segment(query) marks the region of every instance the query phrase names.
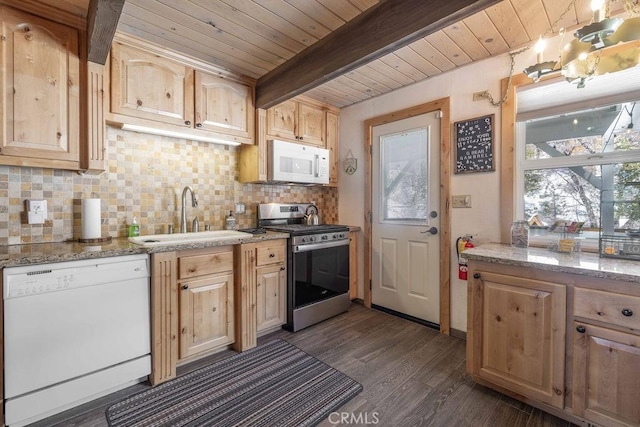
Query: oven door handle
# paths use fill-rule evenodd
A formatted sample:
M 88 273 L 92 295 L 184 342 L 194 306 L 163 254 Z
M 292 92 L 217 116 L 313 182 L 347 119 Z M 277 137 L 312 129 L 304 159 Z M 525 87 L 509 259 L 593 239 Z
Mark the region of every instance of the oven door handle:
M 350 239 L 344 239 L 344 240 L 316 243 L 314 244 L 296 245 L 293 248 L 293 253 L 298 253 L 321 249 L 328 248 L 343 246 L 348 246 L 350 243 Z

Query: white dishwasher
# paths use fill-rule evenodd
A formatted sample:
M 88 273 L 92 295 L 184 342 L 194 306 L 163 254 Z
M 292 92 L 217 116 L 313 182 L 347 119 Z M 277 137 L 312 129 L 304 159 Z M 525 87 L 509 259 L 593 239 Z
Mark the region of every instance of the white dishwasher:
M 5 268 L 3 272 L 4 320 L 4 378 L 5 424 L 9 426 L 20 426 L 38 420 L 114 391 L 144 380 L 151 370 L 150 351 L 150 305 L 148 255 L 135 255 Z

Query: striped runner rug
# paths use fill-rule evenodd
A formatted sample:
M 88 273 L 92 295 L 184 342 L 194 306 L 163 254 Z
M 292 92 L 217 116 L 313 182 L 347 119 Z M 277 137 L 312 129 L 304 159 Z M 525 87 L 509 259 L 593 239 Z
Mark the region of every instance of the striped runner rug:
M 203 426 L 296 426 L 314 426 L 361 391 L 362 387 L 358 382 L 304 352 L 286 341 L 277 340 L 219 361 L 200 369 L 127 398 L 109 407 L 105 412 L 110 427 Z

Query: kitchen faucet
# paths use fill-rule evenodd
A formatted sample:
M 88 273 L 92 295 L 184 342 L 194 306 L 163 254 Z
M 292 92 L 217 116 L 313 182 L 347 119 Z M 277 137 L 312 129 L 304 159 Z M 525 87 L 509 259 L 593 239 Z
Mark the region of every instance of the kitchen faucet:
M 193 188 L 190 186 L 185 186 L 182 193 L 181 217 L 180 228 L 181 233 L 187 233 L 186 218 L 186 201 L 187 191 L 191 191 L 192 207 L 197 207 L 197 199 L 194 192 Z M 191 230 L 194 231 L 196 230 Z

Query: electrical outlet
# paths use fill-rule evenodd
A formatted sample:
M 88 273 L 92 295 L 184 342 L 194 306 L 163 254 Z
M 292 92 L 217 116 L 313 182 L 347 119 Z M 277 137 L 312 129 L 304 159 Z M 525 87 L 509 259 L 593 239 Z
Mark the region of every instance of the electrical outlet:
M 27 218 L 29 224 L 44 224 L 47 216 L 47 200 L 27 200 Z
M 244 214 L 246 209 L 244 203 L 236 203 L 235 206 L 235 213 L 238 214 Z
M 471 196 L 469 195 L 453 195 L 452 198 L 452 208 L 471 208 Z

